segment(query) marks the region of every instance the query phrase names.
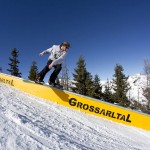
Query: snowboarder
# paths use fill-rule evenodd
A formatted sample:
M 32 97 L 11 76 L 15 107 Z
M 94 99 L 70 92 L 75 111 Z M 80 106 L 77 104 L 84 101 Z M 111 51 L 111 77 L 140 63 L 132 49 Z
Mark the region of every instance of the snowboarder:
M 51 70 L 52 67 L 54 67 L 54 70 L 50 76 L 49 81 L 49 85 L 54 86 L 56 85 L 55 81 L 58 75 L 62 68 L 62 64 L 67 53 L 67 49 L 69 49 L 70 45 L 70 43 L 68 42 L 64 42 L 59 45 L 54 45 L 50 48 L 46 50 L 45 50 L 38 55 L 42 56 L 47 53 L 50 53 L 50 56 L 49 56 L 47 64 L 39 74 L 38 72 L 38 74 L 35 81 L 37 83 L 41 83 L 41 84 L 45 82 L 43 80 L 47 72 Z

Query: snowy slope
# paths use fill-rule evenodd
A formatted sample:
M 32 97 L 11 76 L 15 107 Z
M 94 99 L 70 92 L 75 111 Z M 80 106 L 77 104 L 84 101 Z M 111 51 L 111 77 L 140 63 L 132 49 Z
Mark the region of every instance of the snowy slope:
M 0 150 L 50 150 L 48 149 L 57 150 L 61 149 L 66 150 L 150 150 L 150 132 L 116 123 L 111 121 L 82 113 L 80 111 L 76 111 L 36 97 L 25 93 L 11 87 L 5 86 L 7 85 L 0 84 Z

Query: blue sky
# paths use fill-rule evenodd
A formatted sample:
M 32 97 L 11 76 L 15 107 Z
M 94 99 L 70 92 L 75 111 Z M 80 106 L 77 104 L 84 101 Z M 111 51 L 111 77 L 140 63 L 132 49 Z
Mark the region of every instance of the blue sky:
M 0 0 L 0 65 L 3 69 L 3 72 L 7 73 L 10 54 L 13 48 L 17 48 L 19 51 L 19 58 L 20 62 L 19 67 L 23 77 L 27 79 L 32 61 L 36 61 L 39 71 L 44 67 L 47 61 L 48 55 L 39 58 L 39 53 L 55 44 L 56 45 L 64 41 L 68 41 L 71 43 L 71 47 L 68 52 L 67 60 L 67 64 L 71 78 L 78 59 L 82 55 L 85 59 L 87 70 L 92 73 L 92 75 L 98 74 L 101 80 L 110 79 L 113 77 L 115 64 L 119 64 L 123 66 L 125 75 L 132 75 L 143 72 L 144 60 L 150 57 L 150 0 L 83 0 L 79 1 L 75 0 Z M 47 80 L 50 73 L 49 72 L 45 79 Z

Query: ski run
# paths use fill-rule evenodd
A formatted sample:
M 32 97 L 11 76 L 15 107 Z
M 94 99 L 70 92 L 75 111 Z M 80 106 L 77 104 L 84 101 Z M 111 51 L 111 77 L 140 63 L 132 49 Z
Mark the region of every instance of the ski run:
M 65 107 L 40 98 L 36 97 L 0 83 L 0 150 L 65 150 L 150 150 L 150 132 L 140 129 L 134 127 L 128 126 L 110 121 L 106 119 L 100 118 L 90 115 L 71 109 Z

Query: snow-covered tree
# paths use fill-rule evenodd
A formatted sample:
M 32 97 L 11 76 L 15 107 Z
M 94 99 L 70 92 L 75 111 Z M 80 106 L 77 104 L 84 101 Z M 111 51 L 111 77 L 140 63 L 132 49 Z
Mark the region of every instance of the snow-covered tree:
M 112 98 L 111 85 L 110 81 L 107 79 L 107 81 L 105 85 L 105 89 L 104 87 L 105 91 L 104 89 L 103 97 L 104 101 L 112 103 L 114 103 L 113 99 Z

